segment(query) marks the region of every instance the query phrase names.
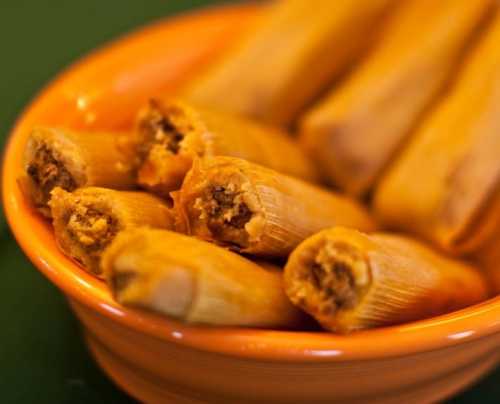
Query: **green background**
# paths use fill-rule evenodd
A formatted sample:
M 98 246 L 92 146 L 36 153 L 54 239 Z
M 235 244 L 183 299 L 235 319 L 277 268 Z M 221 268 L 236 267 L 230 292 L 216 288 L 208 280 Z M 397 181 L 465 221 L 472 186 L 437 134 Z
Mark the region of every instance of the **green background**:
M 4 217 L 0 213 L 0 403 L 129 403 L 134 402 L 115 388 L 94 364 L 81 340 L 78 324 L 69 311 L 61 294 L 33 268 L 16 245 L 7 229 Z M 37 91 L 59 71 L 85 53 L 120 34 L 159 18 L 193 8 L 223 2 L 202 0 L 87 0 L 83 1 L 43 0 L 0 0 L 0 144 L 2 148 L 10 128 L 21 110 Z M 453 400 L 452 403 L 500 403 L 500 369 L 471 389 Z

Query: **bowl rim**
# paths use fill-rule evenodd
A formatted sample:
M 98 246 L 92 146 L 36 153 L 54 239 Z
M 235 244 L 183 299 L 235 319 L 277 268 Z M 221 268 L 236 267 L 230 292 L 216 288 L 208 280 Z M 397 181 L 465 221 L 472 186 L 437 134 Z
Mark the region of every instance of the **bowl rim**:
M 173 34 L 177 28 L 206 23 L 222 15 L 236 22 L 255 13 L 256 5 L 226 5 L 199 10 L 156 22 L 126 35 L 111 43 L 99 48 L 70 66 L 44 87 L 22 113 L 11 130 L 4 151 L 2 169 L 2 198 L 7 221 L 17 242 L 33 264 L 68 297 L 77 301 L 111 320 L 138 331 L 171 343 L 181 344 L 191 348 L 226 355 L 265 360 L 294 361 L 342 361 L 378 359 L 410 355 L 452 346 L 500 333 L 500 296 L 453 313 L 407 324 L 358 332 L 347 336 L 342 336 L 321 332 L 283 331 L 227 327 L 214 327 L 187 325 L 152 313 L 122 307 L 113 301 L 102 282 L 89 275 L 58 251 L 48 226 L 24 199 L 18 187 L 16 178 L 20 171 L 20 163 L 27 134 L 28 122 L 54 101 L 57 89 L 96 62 L 105 59 L 116 46 L 125 47 L 132 41 L 146 41 L 149 35 L 163 31 Z

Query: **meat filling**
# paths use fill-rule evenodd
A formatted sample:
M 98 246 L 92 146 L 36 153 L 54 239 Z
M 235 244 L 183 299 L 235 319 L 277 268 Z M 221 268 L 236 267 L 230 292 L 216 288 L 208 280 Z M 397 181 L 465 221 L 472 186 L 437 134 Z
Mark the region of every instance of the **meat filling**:
M 207 220 L 207 225 L 209 229 L 218 239 L 241 247 L 245 246 L 248 236 L 247 232 L 244 230 L 245 226 L 250 220 L 253 214 L 243 199 L 241 192 L 237 191 L 234 186 L 230 186 L 226 187 L 217 185 L 210 187 L 204 199 L 202 208 Z
M 67 231 L 71 238 L 73 238 L 90 258 L 92 260 L 98 262 L 101 254 L 104 249 L 114 238 L 118 231 L 118 221 L 109 215 L 95 209 L 87 207 L 78 203 L 70 214 L 67 221 Z
M 57 186 L 68 191 L 72 191 L 77 188 L 77 184 L 72 176 L 62 163 L 55 158 L 51 150 L 45 145 L 43 145 L 36 150 L 34 157 L 27 167 L 27 173 L 41 191 L 43 199 L 42 203 L 47 203 L 50 198 L 50 192 Z
M 310 280 L 313 286 L 319 295 L 321 303 L 319 309 L 322 314 L 332 314 L 336 311 L 342 309 L 352 309 L 358 304 L 360 296 L 360 289 L 368 284 L 369 278 L 369 271 L 367 263 L 362 256 L 350 247 L 344 245 L 327 242 L 320 250 L 310 268 Z
M 180 144 L 184 138 L 184 134 L 180 132 L 178 128 L 163 114 L 159 111 L 152 108 L 147 117 L 141 121 L 140 128 L 145 140 L 140 147 L 139 153 L 144 157 L 148 154 L 152 147 L 157 146 L 162 147 L 173 154 L 177 154 L 180 148 Z

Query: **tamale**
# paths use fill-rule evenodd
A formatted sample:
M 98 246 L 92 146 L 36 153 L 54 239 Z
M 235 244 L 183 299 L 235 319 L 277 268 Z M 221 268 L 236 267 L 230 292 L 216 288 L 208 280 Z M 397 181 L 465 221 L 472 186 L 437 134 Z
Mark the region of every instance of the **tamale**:
M 123 305 L 149 309 L 186 322 L 215 325 L 288 328 L 297 326 L 301 321 L 303 314 L 291 304 L 284 293 L 282 274 L 280 270 L 271 270 L 268 266 L 264 267 L 215 245 L 176 233 L 164 230 L 146 229 L 136 229 L 130 231 L 122 232 L 105 252 L 102 260 L 106 280 L 116 300 Z
M 423 124 L 412 140 L 392 166 L 376 191 L 375 200 L 375 211 L 387 225 L 419 233 L 446 250 L 455 253 L 475 253 L 495 235 L 500 224 L 500 161 L 498 157 L 500 150 L 500 69 L 500 54 L 498 46 L 500 42 L 500 16 L 496 16 L 495 21 L 470 57 L 453 89 L 436 110 Z
M 374 230 L 375 225 L 362 205 L 348 198 L 244 160 L 230 157 L 217 157 L 196 160 L 187 175 L 180 191 L 174 195 L 175 207 L 180 224 L 179 229 L 195 236 L 227 246 L 244 253 L 270 257 L 286 257 L 297 244 L 310 235 L 322 229 L 336 225 L 343 225 L 366 231 Z
M 139 114 L 136 132 L 138 140 L 138 154 L 142 163 L 138 173 L 138 181 L 140 185 L 164 197 L 171 191 L 179 189 L 185 175 L 191 166 L 193 158 L 200 156 L 211 156 L 222 155 L 239 157 L 309 181 L 317 181 L 318 176 L 313 165 L 294 141 L 283 132 L 275 128 L 258 124 L 247 119 L 205 108 L 195 107 L 178 100 L 152 100 Z
M 182 93 L 183 97 L 223 110 L 244 115 L 277 125 L 287 125 L 293 120 L 297 113 L 317 96 L 331 82 L 347 69 L 352 63 L 374 40 L 379 21 L 393 0 L 316 0 L 312 3 L 306 0 L 282 0 L 271 3 L 245 38 L 198 78 L 194 79 Z
M 307 239 L 294 250 L 285 267 L 285 289 L 292 302 L 313 316 L 328 330 L 343 333 L 375 327 L 392 325 L 417 320 L 442 314 L 480 302 L 488 297 L 488 290 L 484 278 L 473 267 L 440 255 L 428 247 L 407 237 L 380 233 L 367 235 L 352 229 L 338 227 L 325 230 Z
M 172 229 L 176 223 L 171 210 L 158 198 L 145 192 L 131 191 L 120 191 L 95 187 L 80 188 L 73 192 L 68 192 L 58 187 L 51 192 L 52 196 L 49 202 L 51 210 L 56 240 L 64 253 L 77 261 L 88 271 L 98 276 L 102 275 L 99 263 L 102 252 L 111 241 L 123 230 L 139 226 Z
M 123 141 L 128 135 L 121 133 L 77 132 L 71 130 L 55 128 L 38 127 L 33 130 L 28 140 L 24 157 L 25 176 L 20 181 L 21 188 L 26 195 L 44 215 L 50 216 L 50 211 L 47 206 L 53 188 L 60 187 L 68 191 L 72 191 L 79 187 L 88 186 L 97 186 L 110 187 L 118 189 L 130 189 L 135 187 L 135 177 L 132 163 L 134 150 L 126 146 Z
M 433 0 L 410 0 L 401 3 L 389 20 L 377 45 L 364 61 L 339 88 L 334 88 L 328 96 L 304 116 L 301 127 L 301 140 L 304 146 L 318 162 L 325 176 L 333 183 L 352 195 L 362 195 L 371 189 L 388 163 L 412 132 L 419 121 L 432 106 L 453 79 L 467 51 L 485 26 L 494 2 L 490 0 L 444 0 L 437 3 Z

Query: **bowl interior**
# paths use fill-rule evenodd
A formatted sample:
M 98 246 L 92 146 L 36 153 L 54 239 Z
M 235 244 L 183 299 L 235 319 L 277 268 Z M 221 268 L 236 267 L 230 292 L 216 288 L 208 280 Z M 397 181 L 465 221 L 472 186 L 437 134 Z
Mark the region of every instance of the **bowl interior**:
M 152 95 L 164 95 L 174 91 L 179 84 L 221 51 L 229 38 L 236 38 L 257 13 L 258 7 L 245 5 L 211 9 L 158 23 L 130 35 L 86 57 L 62 74 L 41 93 L 25 111 L 14 128 L 5 152 L 2 189 L 6 215 L 13 232 L 21 247 L 35 265 L 41 271 L 67 295 L 120 323 L 160 338 L 201 349 L 240 356 L 278 360 L 345 360 L 374 358 L 409 354 L 463 342 L 500 331 L 500 297 L 451 314 L 409 324 L 356 333 L 350 336 L 337 336 L 326 333 L 275 331 L 238 328 L 218 328 L 189 326 L 149 313 L 124 308 L 114 302 L 104 284 L 88 274 L 61 253 L 56 246 L 50 224 L 39 216 L 23 198 L 16 181 L 21 173 L 23 149 L 30 129 L 35 125 L 49 125 L 85 129 L 126 129 L 131 127 L 136 110 Z

